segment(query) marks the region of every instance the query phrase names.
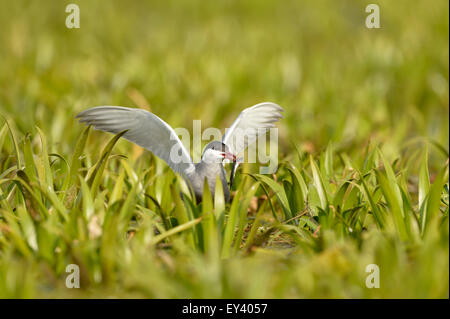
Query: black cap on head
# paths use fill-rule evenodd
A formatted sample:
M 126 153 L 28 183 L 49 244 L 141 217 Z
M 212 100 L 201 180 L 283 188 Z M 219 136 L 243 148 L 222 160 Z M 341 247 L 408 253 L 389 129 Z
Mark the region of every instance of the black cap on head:
M 227 146 L 223 143 L 219 141 L 212 141 L 204 148 L 203 152 L 204 152 L 209 149 L 211 149 L 224 152 L 229 152 L 229 150 Z

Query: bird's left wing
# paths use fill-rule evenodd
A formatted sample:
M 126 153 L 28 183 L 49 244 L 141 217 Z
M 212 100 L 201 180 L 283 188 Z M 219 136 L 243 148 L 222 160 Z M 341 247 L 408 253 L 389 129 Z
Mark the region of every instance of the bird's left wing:
M 75 116 L 82 122 L 91 125 L 98 130 L 114 133 L 118 133 L 127 129 L 127 131 L 122 137 L 138 145 L 147 149 L 165 161 L 174 171 L 187 176 L 194 170 L 194 165 L 188 152 L 175 132 L 168 124 L 154 114 L 144 110 L 117 106 L 99 106 L 84 111 Z
M 271 128 L 275 127 L 275 123 L 279 121 L 279 119 L 283 117 L 281 113 L 285 111 L 278 105 L 270 102 L 263 102 L 243 110 L 230 128 L 226 130 L 225 134 L 222 139 L 222 142 L 228 146 L 231 152 L 239 157 L 248 146 L 256 142 L 259 136 L 264 135 Z M 232 187 L 234 176 L 239 164 L 238 162 L 234 162 L 231 169 L 230 176 L 230 188 Z
M 222 142 L 228 146 L 233 154 L 238 155 L 242 153 L 247 147 L 255 142 L 259 136 L 263 135 L 271 128 L 275 127 L 275 122 L 279 121 L 279 119 L 283 117 L 281 113 L 285 111 L 278 105 L 270 102 L 263 102 L 243 110 L 230 128 L 226 130 L 225 134 L 222 139 Z

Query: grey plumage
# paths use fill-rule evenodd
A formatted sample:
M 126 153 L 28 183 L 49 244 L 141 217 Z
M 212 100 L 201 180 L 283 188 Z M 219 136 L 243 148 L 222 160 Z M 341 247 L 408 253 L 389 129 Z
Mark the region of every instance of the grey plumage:
M 230 197 L 230 191 L 227 182 L 226 177 L 226 173 L 223 166 L 221 162 L 217 163 L 208 163 L 203 160 L 195 165 L 195 170 L 197 174 L 191 178 L 191 182 L 198 202 L 201 200 L 204 185 L 203 185 L 205 178 L 208 182 L 208 184 L 212 194 L 215 194 L 216 179 L 218 175 L 222 183 L 222 188 L 224 193 L 225 201 L 228 201 Z M 229 149 L 228 146 L 221 142 L 217 141 L 212 141 L 204 148 L 203 153 L 204 155 L 207 150 L 212 149 L 217 151 L 221 151 L 225 153 L 229 153 Z
M 226 174 L 222 163 L 222 159 L 235 160 L 235 155 L 244 151 L 247 146 L 255 141 L 259 135 L 263 134 L 277 122 L 281 117 L 282 108 L 273 103 L 265 102 L 246 109 L 242 112 L 224 136 L 222 142 L 214 141 L 208 144 L 203 151 L 202 160 L 198 163 L 194 164 L 188 152 L 173 129 L 165 122 L 155 115 L 145 110 L 115 106 L 102 106 L 91 108 L 82 112 L 76 116 L 82 123 L 93 125 L 94 129 L 117 134 L 122 131 L 128 130 L 122 137 L 150 151 L 165 161 L 173 170 L 181 175 L 192 187 L 197 201 L 201 201 L 205 178 L 213 197 L 215 192 L 216 178 L 220 177 L 226 202 L 230 197 L 230 190 L 227 183 Z M 259 130 L 239 145 L 232 142 L 240 138 L 243 131 L 256 128 Z
M 230 192 L 229 187 L 227 183 L 226 177 L 226 173 L 222 164 L 218 163 L 209 164 L 202 161 L 194 165 L 196 174 L 192 175 L 190 179 L 191 184 L 194 191 L 197 202 L 201 202 L 203 191 L 205 178 L 207 180 L 209 188 L 212 194 L 215 194 L 216 179 L 218 175 L 222 183 L 223 193 L 224 193 L 225 201 L 228 202 L 230 198 Z

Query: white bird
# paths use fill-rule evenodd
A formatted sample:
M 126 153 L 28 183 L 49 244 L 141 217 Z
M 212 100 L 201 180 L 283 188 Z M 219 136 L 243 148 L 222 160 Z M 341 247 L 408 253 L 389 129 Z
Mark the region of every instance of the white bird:
M 226 202 L 230 197 L 230 190 L 227 183 L 225 170 L 222 163 L 225 158 L 235 163 L 237 155 L 242 153 L 248 146 L 256 141 L 258 137 L 267 132 L 282 116 L 283 109 L 279 105 L 269 102 L 264 102 L 245 109 L 241 113 L 226 132 L 221 141 L 212 141 L 204 148 L 201 161 L 197 163 L 193 163 L 188 151 L 184 146 L 171 126 L 154 114 L 145 110 L 118 106 L 99 106 L 88 109 L 75 116 L 82 122 L 92 126 L 97 130 L 114 133 L 126 131 L 122 137 L 148 150 L 165 161 L 173 171 L 180 174 L 192 188 L 199 203 L 202 198 L 204 180 L 206 179 L 211 192 L 214 196 L 217 175 L 221 180 Z M 235 166 L 233 165 L 230 182 L 234 176 Z

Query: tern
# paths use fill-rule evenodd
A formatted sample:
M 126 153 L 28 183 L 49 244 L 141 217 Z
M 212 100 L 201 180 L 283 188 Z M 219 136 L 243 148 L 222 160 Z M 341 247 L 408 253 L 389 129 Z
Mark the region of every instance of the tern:
M 94 129 L 115 134 L 125 131 L 122 137 L 148 150 L 165 161 L 174 172 L 180 174 L 193 189 L 197 202 L 201 202 L 205 179 L 214 197 L 217 176 L 221 180 L 225 199 L 228 203 L 230 196 L 230 188 L 227 183 L 226 174 L 224 167 L 224 160 L 232 161 L 233 165 L 230 180 L 231 185 L 235 172 L 237 155 L 241 154 L 251 144 L 255 143 L 258 137 L 264 134 L 271 128 L 284 116 L 280 113 L 284 111 L 279 105 L 269 102 L 263 102 L 244 109 L 223 136 L 222 141 L 213 141 L 206 145 L 202 153 L 201 162 L 193 163 L 189 153 L 172 127 L 153 113 L 142 109 L 124 107 L 120 106 L 99 106 L 87 109 L 76 116 L 82 124 L 92 125 Z

